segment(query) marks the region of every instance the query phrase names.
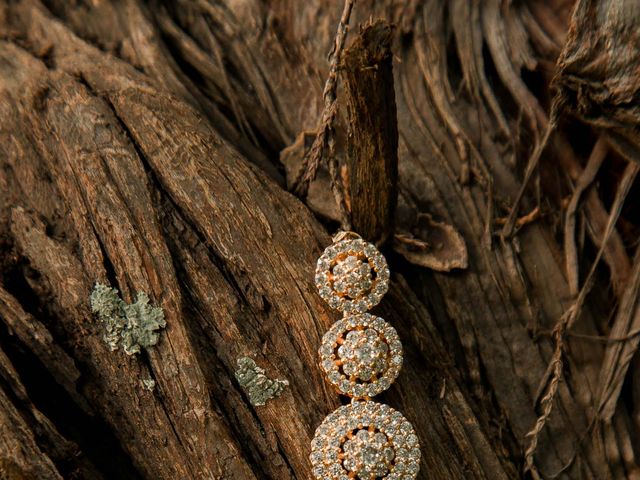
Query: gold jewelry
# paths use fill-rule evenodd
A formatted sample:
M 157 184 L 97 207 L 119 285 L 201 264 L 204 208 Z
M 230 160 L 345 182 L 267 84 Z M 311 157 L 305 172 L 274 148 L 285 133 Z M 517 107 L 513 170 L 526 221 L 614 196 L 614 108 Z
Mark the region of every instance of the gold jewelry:
M 374 245 L 366 242 L 353 232 L 340 232 L 334 239 L 334 243 L 325 249 L 317 264 L 315 282 L 321 296 L 333 308 L 343 312 L 344 318 L 336 322 L 324 336 L 319 352 L 321 369 L 326 373 L 328 380 L 340 394 L 352 397 L 352 403 L 339 408 L 326 417 L 315 433 L 310 457 L 316 480 L 414 480 L 419 470 L 420 452 L 419 442 L 413 427 L 401 413 L 386 405 L 374 402 L 370 398 L 387 389 L 397 377 L 403 361 L 402 346 L 396 330 L 383 319 L 364 312 L 378 304 L 387 291 L 390 273 L 385 258 Z

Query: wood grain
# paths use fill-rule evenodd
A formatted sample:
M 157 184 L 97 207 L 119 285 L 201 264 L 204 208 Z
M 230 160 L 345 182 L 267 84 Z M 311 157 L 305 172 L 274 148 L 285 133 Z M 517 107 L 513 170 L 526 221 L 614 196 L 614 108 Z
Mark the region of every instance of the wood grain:
M 348 188 L 350 203 L 350 216 L 353 229 L 365 238 L 377 244 L 384 244 L 393 233 L 395 212 L 397 203 L 398 137 L 391 46 L 393 31 L 388 23 L 381 21 L 363 26 L 352 45 L 344 52 L 342 71 L 345 82 L 345 99 L 347 115 L 347 147 L 346 166 L 348 173 Z
M 314 429 L 340 402 L 317 368 L 319 339 L 336 318 L 312 286 L 315 261 L 329 241 L 336 224 L 316 218 L 305 204 L 286 191 L 279 151 L 317 124 L 329 52 L 340 11 L 325 0 L 303 2 L 113 1 L 79 3 L 54 0 L 18 0 L 0 8 L 0 352 L 0 471 L 16 478 L 311 479 L 308 452 Z M 557 226 L 563 199 L 569 196 L 587 156 L 569 129 L 560 131 L 541 159 L 539 180 L 526 189 L 521 209 L 523 215 L 540 206 L 542 214 L 510 240 L 497 240 L 495 224 L 506 216 L 521 186 L 524 162 L 540 134 L 548 108 L 549 82 L 570 22 L 567 3 L 438 1 L 355 4 L 351 28 L 378 16 L 397 26 L 389 40 L 394 62 L 385 48 L 377 70 L 353 71 L 338 92 L 339 103 L 347 99 L 346 117 L 360 137 L 350 161 L 360 160 L 351 173 L 385 185 L 388 200 L 353 193 L 363 230 L 382 240 L 392 220 L 394 117 L 376 115 L 376 109 L 397 112 L 398 223 L 425 215 L 456 230 L 468 248 L 468 269 L 444 273 L 427 270 L 391 253 L 392 289 L 375 311 L 397 327 L 406 351 L 405 365 L 396 384 L 379 399 L 404 412 L 421 437 L 423 460 L 419 479 L 519 479 L 527 434 L 537 419 L 537 393 L 554 346 L 547 334 L 572 303 Z M 616 306 L 607 290 L 610 275 L 604 270 L 567 340 L 566 371 L 534 459 L 544 478 L 634 478 L 638 471 L 635 446 L 637 406 L 623 394 L 609 411 L 612 420 L 591 435 L 603 359 L 608 348 L 599 341 Z M 102 324 L 90 311 L 88 297 L 96 281 L 115 286 L 128 303 L 142 290 L 165 311 L 167 326 L 157 346 L 135 357 L 110 351 L 102 339 Z M 269 377 L 290 381 L 280 397 L 254 408 L 232 374 L 241 355 L 253 358 Z M 576 212 L 579 259 L 588 263 L 600 236 L 596 228 L 607 216 L 605 194 L 597 180 Z M 609 263 L 630 270 L 628 237 L 616 230 Z M 368 99 L 364 90 L 379 85 L 387 93 Z M 593 232 L 581 235 L 583 214 Z M 149 378 L 157 382 L 153 392 L 143 388 Z M 620 274 L 615 292 L 627 292 Z

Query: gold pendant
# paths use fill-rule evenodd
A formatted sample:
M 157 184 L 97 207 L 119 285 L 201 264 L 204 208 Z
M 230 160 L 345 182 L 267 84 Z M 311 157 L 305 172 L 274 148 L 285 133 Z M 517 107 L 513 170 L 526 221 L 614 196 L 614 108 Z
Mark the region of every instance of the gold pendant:
M 315 433 L 310 456 L 316 480 L 410 480 L 416 478 L 419 469 L 420 451 L 418 439 L 412 426 L 401 413 L 386 405 L 368 400 L 388 388 L 398 375 L 403 359 L 401 342 L 395 329 L 385 320 L 364 312 L 377 305 L 387 290 L 390 275 L 386 260 L 374 245 L 367 243 L 350 231 L 339 235 L 318 260 L 315 279 L 320 295 L 331 307 L 344 312 L 344 318 L 336 322 L 324 336 L 320 350 L 320 365 L 328 380 L 339 393 L 353 398 L 352 403 L 341 407 L 326 417 Z

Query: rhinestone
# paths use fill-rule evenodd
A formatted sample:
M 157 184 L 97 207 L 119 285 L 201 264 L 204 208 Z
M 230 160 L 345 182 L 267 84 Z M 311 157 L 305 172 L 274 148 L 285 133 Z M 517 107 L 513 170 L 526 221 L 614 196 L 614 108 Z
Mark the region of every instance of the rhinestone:
M 365 245 L 363 250 L 365 254 L 367 257 L 371 257 L 376 256 L 378 252 L 377 248 L 373 245 L 369 243 Z
M 337 463 L 332 465 L 331 465 L 329 470 L 332 475 L 335 476 L 341 475 L 343 472 L 342 466 Z
M 343 304 L 338 297 L 331 297 L 328 302 L 331 307 L 337 309 Z
M 333 354 L 333 350 L 332 345 L 327 343 L 322 345 L 319 351 L 321 356 L 324 357 L 329 357 Z
M 384 280 L 389 279 L 390 275 L 390 270 L 385 266 L 386 267 L 382 267 L 378 274 L 379 277 Z

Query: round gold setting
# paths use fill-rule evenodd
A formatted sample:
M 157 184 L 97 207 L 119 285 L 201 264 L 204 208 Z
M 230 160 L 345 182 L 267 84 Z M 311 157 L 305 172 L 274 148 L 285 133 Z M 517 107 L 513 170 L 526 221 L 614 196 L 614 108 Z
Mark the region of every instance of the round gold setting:
M 401 342 L 395 329 L 384 319 L 365 313 L 348 317 L 338 320 L 324 336 L 320 350 L 320 364 L 328 379 L 340 393 L 356 398 L 371 397 L 387 389 L 396 378 L 402 365 L 403 356 Z
M 341 240 L 326 248 L 317 263 L 315 282 L 321 296 L 332 308 L 349 313 L 363 313 L 379 303 L 382 297 L 388 291 L 388 283 L 390 275 L 386 260 L 374 245 L 366 242 L 361 238 Z
M 315 478 L 319 480 L 412 480 L 416 478 L 419 469 L 420 453 L 418 439 L 412 426 L 403 415 L 387 405 L 366 401 L 343 406 L 328 415 L 316 431 L 312 444 L 311 460 Z

